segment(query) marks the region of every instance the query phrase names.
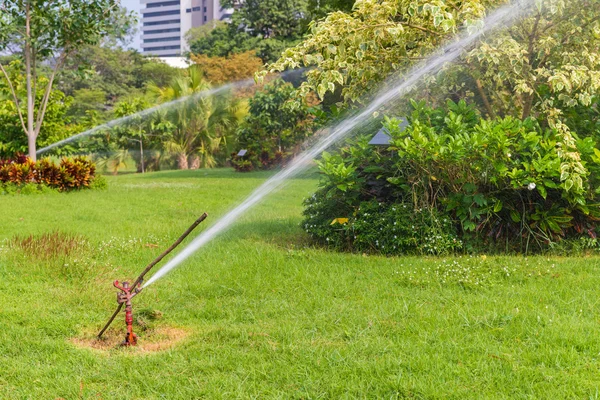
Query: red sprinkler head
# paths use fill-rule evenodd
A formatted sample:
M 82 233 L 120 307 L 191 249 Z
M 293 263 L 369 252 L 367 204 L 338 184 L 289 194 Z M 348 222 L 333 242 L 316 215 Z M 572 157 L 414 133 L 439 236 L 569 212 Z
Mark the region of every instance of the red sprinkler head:
M 123 282 L 121 287 L 118 280 L 117 280 L 112 284 L 122 292 L 117 293 L 117 301 L 119 305 L 125 304 L 125 320 L 127 328 L 127 333 L 122 346 L 135 346 L 137 343 L 137 337 L 133 331 L 133 325 L 132 306 L 131 299 L 141 291 L 140 284 L 139 284 L 134 288 L 129 287 L 129 282 Z

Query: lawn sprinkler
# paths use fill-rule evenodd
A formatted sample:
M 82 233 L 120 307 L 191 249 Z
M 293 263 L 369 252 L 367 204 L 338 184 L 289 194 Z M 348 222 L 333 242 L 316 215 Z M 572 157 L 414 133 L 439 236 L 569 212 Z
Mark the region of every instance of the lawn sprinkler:
M 140 286 L 134 288 L 130 287 L 128 282 L 123 282 L 121 287 L 118 280 L 113 283 L 114 287 L 120 290 L 122 292 L 117 293 L 117 302 L 121 308 L 124 303 L 125 305 L 125 317 L 127 332 L 124 342 L 121 344 L 124 346 L 135 346 L 137 343 L 137 337 L 133 331 L 133 320 L 131 299 L 139 293 L 142 292 Z
M 141 285 L 146 274 L 166 256 L 174 250 L 197 226 L 207 218 L 207 214 L 205 212 L 167 249 L 148 265 L 138 277 L 131 285 L 125 281 L 121 283 L 117 280 L 113 282 L 113 286 L 121 291 L 117 293 L 117 301 L 118 305 L 115 311 L 96 338 L 100 339 L 119 313 L 125 304 L 125 319 L 127 331 L 125 339 L 122 343 L 123 346 L 135 346 L 137 343 L 137 337 L 133 331 L 133 313 L 131 300 L 143 290 Z

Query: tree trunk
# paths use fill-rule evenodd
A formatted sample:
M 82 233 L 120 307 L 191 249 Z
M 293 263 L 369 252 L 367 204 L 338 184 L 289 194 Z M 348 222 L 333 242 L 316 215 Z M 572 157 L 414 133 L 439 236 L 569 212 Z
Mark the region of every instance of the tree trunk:
M 524 94 L 523 105 L 523 111 L 522 118 L 523 120 L 531 116 L 531 112 L 533 107 L 534 98 L 534 94 L 526 94 L 525 96 Z
M 31 55 L 31 45 L 30 40 L 31 36 L 30 23 L 31 18 L 30 13 L 30 2 L 28 2 L 26 8 L 26 27 L 25 50 L 26 83 L 27 91 L 27 132 L 26 132 L 28 139 L 28 156 L 34 161 L 36 161 L 36 142 L 37 136 L 34 127 L 34 95 L 32 88 L 32 75 L 31 66 L 32 62 Z
M 144 156 L 143 147 L 143 143 L 141 139 L 140 140 L 140 157 L 141 169 L 141 173 L 145 173 Z
M 28 141 L 28 156 L 31 160 L 36 161 L 36 139 L 34 135 L 33 134 L 29 134 L 27 135 Z
M 178 169 L 182 170 L 186 170 L 189 169 L 188 160 L 187 154 L 181 153 L 177 155 L 177 159 Z
M 195 170 L 200 168 L 200 157 L 197 155 L 192 155 L 190 158 L 190 169 L 191 169 Z
M 483 102 L 489 117 L 490 118 L 494 118 L 497 116 L 496 115 L 492 107 L 488 97 L 484 89 L 482 82 L 478 79 L 476 77 L 475 82 L 475 83 Z

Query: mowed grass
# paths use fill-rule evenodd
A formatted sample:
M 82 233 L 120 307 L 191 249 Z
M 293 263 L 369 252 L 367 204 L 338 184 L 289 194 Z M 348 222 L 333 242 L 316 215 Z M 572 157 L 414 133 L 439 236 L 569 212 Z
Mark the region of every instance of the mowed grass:
M 164 315 L 154 325 L 185 329 L 190 335 L 167 351 L 140 353 L 126 349 L 101 351 L 74 346 L 72 338 L 99 330 L 116 305 L 112 279 L 134 278 L 144 266 L 173 241 L 205 210 L 210 215 L 203 230 L 270 176 L 264 173 L 238 174 L 226 169 L 109 177 L 109 190 L 47 195 L 0 197 L 0 240 L 5 240 L 0 255 L 0 399 L 63 399 L 330 398 L 489 398 L 599 398 L 600 374 L 599 306 L 600 258 L 497 257 L 393 258 L 335 253 L 309 247 L 300 226 L 302 201 L 317 185 L 315 173 L 294 180 L 239 221 L 234 228 L 198 252 L 183 265 L 147 289 L 134 300 L 134 310 L 160 310 Z M 82 242 L 71 255 L 48 256 L 28 254 L 7 244 L 16 236 L 39 235 L 58 231 L 78 237 Z M 125 329 L 120 315 L 115 328 Z

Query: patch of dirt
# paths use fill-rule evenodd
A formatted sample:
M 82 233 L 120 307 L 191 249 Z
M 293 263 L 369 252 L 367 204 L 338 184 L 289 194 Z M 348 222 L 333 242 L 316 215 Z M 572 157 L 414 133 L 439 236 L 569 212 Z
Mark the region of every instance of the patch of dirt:
M 101 339 L 96 338 L 97 332 L 85 332 L 80 335 L 69 340 L 75 347 L 90 349 L 110 354 L 121 350 L 130 353 L 149 353 L 162 351 L 171 348 L 185 339 L 190 333 L 189 331 L 181 328 L 167 327 L 158 327 L 148 330 L 137 332 L 137 345 L 130 347 L 121 346 L 125 336 L 125 329 L 120 330 L 116 329 L 110 329 L 105 332 Z

